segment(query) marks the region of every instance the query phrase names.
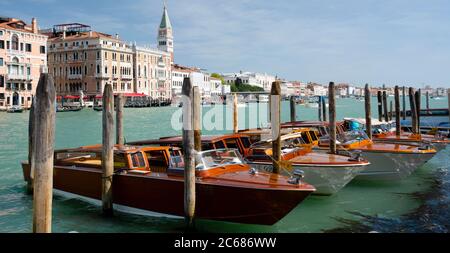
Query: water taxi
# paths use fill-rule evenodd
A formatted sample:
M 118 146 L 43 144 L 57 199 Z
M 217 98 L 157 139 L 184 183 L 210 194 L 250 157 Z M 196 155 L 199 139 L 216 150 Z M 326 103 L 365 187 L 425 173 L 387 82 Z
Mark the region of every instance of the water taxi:
M 336 193 L 351 181 L 359 172 L 363 171 L 370 163 L 363 159 L 355 159 L 346 156 L 326 154 L 315 152 L 307 145 L 311 142 L 306 132 L 287 135 L 283 136 L 282 155 L 283 170 L 279 173 L 289 176 L 299 171 L 305 176 L 304 180 L 316 188 L 315 194 L 324 195 L 331 195 Z M 263 142 L 253 143 L 251 136 L 243 134 L 228 134 L 230 135 L 212 136 L 202 136 L 202 150 L 229 148 L 237 149 L 244 156 L 247 163 L 252 167 L 259 171 L 272 172 L 273 161 L 272 158 L 271 140 L 267 140 Z M 157 145 L 182 147 L 182 137 L 176 136 L 152 140 L 133 142 L 128 144 L 135 145 Z M 303 144 L 303 147 L 295 146 L 297 144 Z
M 365 180 L 398 180 L 406 178 L 410 175 L 418 168 L 433 157 L 437 151 L 431 147 L 421 147 L 413 145 L 382 143 L 375 143 L 362 131 L 352 131 L 346 132 L 343 126 L 344 122 L 338 122 L 336 127 L 337 133 L 337 149 L 339 153 L 347 153 L 357 155 L 361 155 L 371 163 L 366 170 L 360 172 L 356 179 Z M 307 127 L 315 130 L 319 135 L 319 145 L 314 148 L 322 152 L 329 152 L 329 139 L 328 122 L 304 121 L 292 122 L 281 124 L 282 128 L 294 130 Z
M 196 155 L 196 218 L 241 223 L 271 225 L 280 220 L 308 196 L 315 191 L 314 187 L 302 181 L 300 175 L 291 177 L 269 173 L 257 172 L 245 163 L 237 151 L 230 149 L 221 149 L 202 152 Z M 184 216 L 184 162 L 183 157 L 179 149 L 170 147 L 151 147 L 115 146 L 114 153 L 114 175 L 112 181 L 114 207 L 120 211 L 146 215 L 175 218 Z M 54 173 L 53 186 L 56 193 L 73 196 L 100 205 L 102 184 L 101 145 L 96 145 L 70 149 L 59 150 L 54 152 Z M 30 165 L 23 161 L 22 165 L 25 181 L 30 181 Z
M 450 141 L 445 135 L 441 135 L 438 131 L 435 135 L 423 134 L 417 134 L 401 131 L 400 136 L 396 136 L 395 130 L 395 122 L 393 121 L 387 122 L 383 121 L 379 121 L 376 119 L 372 119 L 372 134 L 374 142 L 381 142 L 399 144 L 407 144 L 421 146 L 432 145 L 432 147 L 438 151 L 438 152 L 446 148 Z M 357 127 L 361 130 L 365 130 L 366 120 L 357 118 L 344 118 L 344 130 L 349 131 L 351 125 L 353 129 L 353 127 Z

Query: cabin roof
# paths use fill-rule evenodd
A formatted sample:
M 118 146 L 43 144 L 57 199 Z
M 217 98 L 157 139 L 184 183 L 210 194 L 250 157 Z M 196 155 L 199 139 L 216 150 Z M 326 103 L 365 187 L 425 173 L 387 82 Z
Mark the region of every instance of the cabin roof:
M 182 136 L 174 136 L 172 137 L 163 137 L 159 139 L 147 140 L 134 142 L 130 142 L 131 145 L 145 144 L 149 145 L 154 144 L 167 144 L 176 143 L 178 144 L 182 142 Z M 227 139 L 245 137 L 249 137 L 241 134 L 229 134 L 227 135 L 205 135 L 201 137 L 202 144 L 203 143 L 207 143 L 216 142 L 220 140 Z
M 141 151 L 158 150 L 166 150 L 170 148 L 168 147 L 144 147 L 128 145 L 115 145 L 114 148 L 114 152 L 117 153 L 121 154 L 130 153 Z M 101 143 L 96 145 L 86 146 L 76 148 L 66 149 L 55 150 L 55 152 L 102 152 L 102 147 Z

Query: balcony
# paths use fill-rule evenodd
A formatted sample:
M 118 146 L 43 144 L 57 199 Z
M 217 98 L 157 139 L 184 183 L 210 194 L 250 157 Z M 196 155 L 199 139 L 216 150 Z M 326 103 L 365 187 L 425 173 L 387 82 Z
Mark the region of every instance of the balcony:
M 131 75 L 121 75 L 121 79 L 124 80 L 132 80 L 133 78 L 133 76 Z
M 103 73 L 96 73 L 95 76 L 95 78 L 100 79 L 108 79 L 111 77 L 107 74 Z
M 31 81 L 32 79 L 30 75 L 22 74 L 7 74 L 6 77 L 7 80 L 12 81 Z
M 68 78 L 70 80 L 81 80 L 82 78 L 82 74 L 74 74 L 70 75 L 69 73 Z

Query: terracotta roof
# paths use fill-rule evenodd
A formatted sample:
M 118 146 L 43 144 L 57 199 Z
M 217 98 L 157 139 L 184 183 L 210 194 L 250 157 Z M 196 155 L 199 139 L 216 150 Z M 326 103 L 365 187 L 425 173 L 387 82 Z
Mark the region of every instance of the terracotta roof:
M 27 26 L 25 22 L 21 20 L 15 19 L 9 19 L 9 21 L 4 22 L 0 23 L 0 27 L 3 28 L 11 30 L 19 31 L 24 32 L 32 33 L 32 31 L 31 27 Z M 18 27 L 16 26 L 21 26 L 24 28 Z

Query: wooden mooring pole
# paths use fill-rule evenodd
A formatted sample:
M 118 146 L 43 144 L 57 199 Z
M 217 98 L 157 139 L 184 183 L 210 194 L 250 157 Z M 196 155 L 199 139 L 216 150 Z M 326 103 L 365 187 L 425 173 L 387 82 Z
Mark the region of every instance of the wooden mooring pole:
M 190 78 L 184 78 L 182 89 L 183 117 L 183 147 L 185 164 L 184 177 L 184 202 L 185 216 L 186 224 L 188 228 L 192 228 L 194 224 L 195 208 L 196 200 L 195 196 L 196 192 L 195 185 L 195 166 L 194 137 L 193 112 L 193 108 L 192 104 L 193 100 L 193 86 Z
M 113 215 L 113 199 L 112 184 L 114 169 L 114 119 L 113 115 L 114 107 L 114 99 L 112 87 L 110 83 L 107 83 L 104 87 L 104 91 L 102 99 L 102 174 L 102 206 L 103 214 L 109 216 Z
M 280 169 L 280 165 L 279 164 L 281 160 L 281 137 L 280 133 L 281 115 L 280 107 L 281 107 L 281 81 L 276 81 L 272 83 L 271 92 L 271 104 L 270 104 L 272 137 L 272 146 L 273 168 L 273 173 L 279 173 Z
M 323 121 L 322 112 L 323 112 L 322 107 L 322 98 L 323 97 L 319 96 L 318 105 L 318 121 Z
M 378 91 L 377 94 L 378 110 L 378 120 L 381 122 L 383 118 L 382 100 L 382 91 Z
M 238 103 L 238 99 L 237 94 L 234 94 L 233 99 L 233 131 L 234 133 L 238 133 Z
M 450 120 L 450 87 L 447 91 L 448 100 L 448 104 L 449 118 L 449 122 Z
M 196 87 L 193 87 L 193 100 L 192 104 L 193 108 L 193 119 L 194 139 L 194 148 L 197 152 L 201 152 L 202 148 L 201 137 L 201 99 L 200 90 L 198 86 L 194 86 Z
M 33 233 L 51 233 L 52 219 L 52 210 L 53 170 L 55 126 L 56 109 L 55 111 L 56 93 L 53 78 L 47 73 L 42 73 L 36 91 L 36 97 L 33 115 L 33 133 L 37 133 L 33 139 L 32 152 L 32 163 L 34 171 L 33 190 L 34 190 L 33 199 Z
M 392 121 L 393 119 L 393 114 L 394 113 L 393 109 L 394 111 L 393 106 L 393 101 L 390 101 L 390 107 L 389 116 L 389 120 Z
M 387 96 L 387 92 L 385 91 L 383 91 L 383 106 L 384 112 L 383 110 L 384 117 L 384 119 L 387 123 L 389 120 L 388 111 Z
M 325 97 L 322 97 L 322 113 L 323 121 L 327 121 L 327 112 L 326 114 L 327 109 L 326 105 L 326 101 Z
M 369 138 L 372 139 L 372 130 L 371 111 L 371 96 L 369 84 L 366 84 L 365 87 L 365 109 L 366 127 L 366 132 Z
M 398 136 L 399 137 L 401 133 L 401 127 L 400 120 L 401 122 L 400 112 L 401 114 L 400 107 L 400 94 L 399 87 L 397 86 L 395 86 L 395 113 L 396 131 L 396 136 Z
M 421 89 L 418 89 L 415 93 L 416 110 L 417 112 L 417 129 L 418 133 L 420 133 L 421 115 Z
M 406 88 L 407 87 L 403 86 L 402 90 L 403 100 L 402 98 L 403 102 L 403 120 L 406 120 Z
M 29 114 L 28 137 L 28 163 L 30 167 L 30 178 L 31 180 L 27 182 L 27 192 L 28 194 L 32 194 L 33 190 L 34 168 L 33 157 L 33 145 L 35 136 L 34 133 L 34 113 L 35 99 L 33 95 L 32 99 Z
M 337 153 L 336 146 L 336 114 L 335 93 L 335 86 L 334 82 L 330 82 L 329 85 L 329 119 L 330 139 L 330 152 L 331 154 L 335 154 Z
M 429 100 L 430 99 L 429 96 L 429 91 L 426 91 L 426 104 L 427 114 L 429 109 L 430 109 L 430 105 Z
M 418 132 L 417 126 L 418 128 L 417 121 L 417 113 L 416 106 L 414 89 L 411 86 L 409 89 L 409 95 L 410 105 L 411 111 L 410 109 L 411 115 L 411 120 L 412 132 L 415 134 L 419 133 Z
M 124 145 L 123 123 L 123 115 L 124 99 L 123 94 L 119 94 L 117 97 L 116 104 L 116 143 L 120 145 Z
M 290 122 L 295 122 L 296 120 L 296 102 L 294 96 L 291 96 L 290 99 Z

